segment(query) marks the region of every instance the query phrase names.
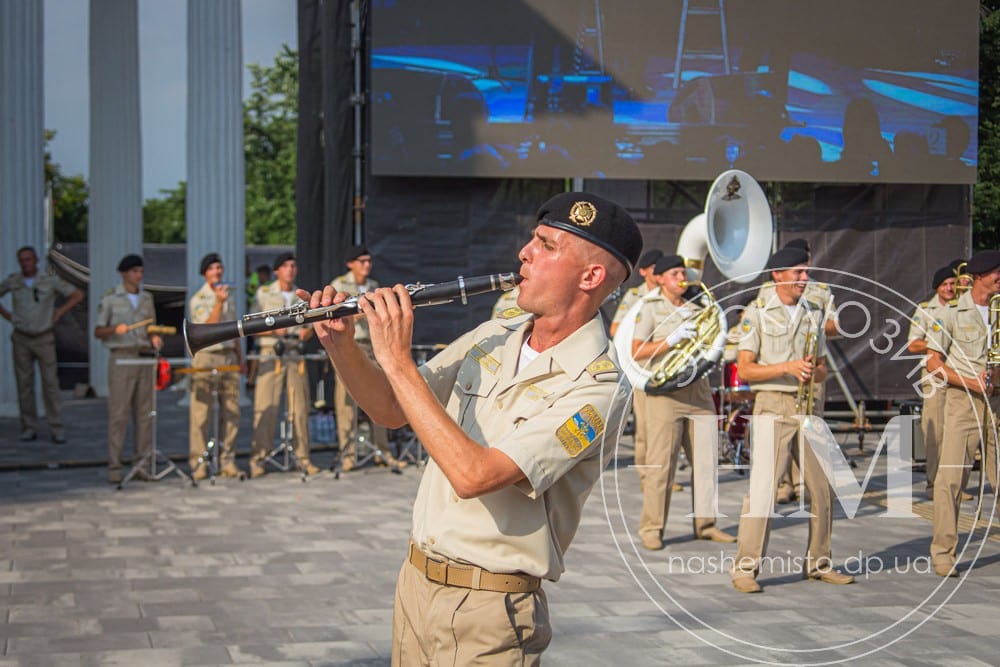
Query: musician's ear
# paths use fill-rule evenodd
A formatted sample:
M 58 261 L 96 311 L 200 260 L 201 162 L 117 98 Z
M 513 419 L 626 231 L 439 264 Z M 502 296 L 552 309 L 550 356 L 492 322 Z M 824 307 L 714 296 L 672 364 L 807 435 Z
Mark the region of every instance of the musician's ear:
M 607 267 L 601 264 L 589 264 L 584 267 L 579 286 L 582 291 L 589 292 L 596 290 L 607 283 L 608 279 L 608 271 Z

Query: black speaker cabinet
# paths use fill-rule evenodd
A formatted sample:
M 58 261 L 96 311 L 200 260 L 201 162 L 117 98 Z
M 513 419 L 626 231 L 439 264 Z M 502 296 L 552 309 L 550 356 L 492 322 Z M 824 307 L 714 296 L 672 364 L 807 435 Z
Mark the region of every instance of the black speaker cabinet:
M 903 401 L 900 405 L 900 415 L 916 415 L 918 418 L 912 421 L 912 461 L 922 463 L 926 462 L 926 450 L 921 427 L 921 421 L 922 403 L 918 400 Z

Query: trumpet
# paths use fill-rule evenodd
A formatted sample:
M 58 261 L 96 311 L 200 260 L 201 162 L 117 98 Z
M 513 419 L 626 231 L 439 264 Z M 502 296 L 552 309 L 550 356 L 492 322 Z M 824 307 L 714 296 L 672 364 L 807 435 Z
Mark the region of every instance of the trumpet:
M 992 374 L 995 369 L 1000 366 L 1000 293 L 994 295 L 990 298 L 988 306 L 989 335 L 986 359 L 986 395 L 991 396 L 993 392 Z
M 304 302 L 274 310 L 248 314 L 235 321 L 199 324 L 183 321 L 183 331 L 186 345 L 190 355 L 204 348 L 231 339 L 261 334 L 288 327 L 354 315 L 359 312 L 358 297 L 353 296 L 340 303 L 323 307 L 311 308 Z M 497 291 L 510 291 L 523 279 L 520 275 L 513 273 L 502 273 L 465 278 L 459 275 L 458 280 L 435 284 L 409 283 L 405 287 L 415 306 L 441 305 L 460 298 L 465 306 L 468 296 Z
M 813 371 L 808 380 L 804 382 L 800 381 L 796 394 L 795 405 L 796 414 L 805 415 L 804 425 L 808 425 L 809 417 L 813 416 L 815 397 L 815 373 L 820 331 L 823 324 L 822 310 L 818 311 L 816 327 L 807 333 L 804 348 L 803 357 L 812 357 Z
M 971 288 L 973 280 L 973 276 L 970 274 L 963 271 L 967 265 L 967 262 L 961 262 L 954 270 L 956 279 L 955 286 L 955 292 L 956 298 L 960 296 Z

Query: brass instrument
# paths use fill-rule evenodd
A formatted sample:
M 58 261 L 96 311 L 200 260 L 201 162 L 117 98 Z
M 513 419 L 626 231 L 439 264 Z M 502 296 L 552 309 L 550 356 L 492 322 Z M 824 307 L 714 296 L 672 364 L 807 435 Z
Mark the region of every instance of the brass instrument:
M 967 266 L 967 262 L 961 262 L 954 270 L 956 279 L 955 288 L 955 293 L 956 299 L 971 288 L 973 280 L 973 276 L 968 273 L 964 273 L 963 269 Z
M 989 397 L 993 392 L 992 375 L 994 370 L 1000 366 L 1000 293 L 991 296 L 988 305 L 989 334 L 986 359 L 986 393 Z
M 681 286 L 685 288 L 697 284 L 703 291 L 704 297 L 707 302 L 702 310 L 685 321 L 691 323 L 695 328 L 695 335 L 691 338 L 683 340 L 668 350 L 660 364 L 647 382 L 644 390 L 651 395 L 663 395 L 685 386 L 702 377 L 713 368 L 721 356 L 726 332 L 724 314 L 708 287 L 702 281 L 682 281 Z
M 323 307 L 311 308 L 304 302 L 269 311 L 249 314 L 235 321 L 199 324 L 183 321 L 183 331 L 188 351 L 191 355 L 206 347 L 224 341 L 329 319 L 336 319 L 360 313 L 358 297 L 350 297 L 341 303 Z M 457 280 L 435 284 L 409 284 L 405 286 L 414 306 L 444 305 L 458 298 L 466 305 L 468 296 L 495 291 L 510 291 L 521 281 L 522 277 L 514 273 L 502 273 L 465 278 L 460 276 Z
M 821 329 L 823 325 L 822 310 L 818 308 L 812 312 L 817 312 L 816 326 L 807 333 L 803 353 L 803 358 L 812 357 L 813 371 L 807 381 L 800 380 L 796 394 L 795 403 L 796 413 L 807 417 L 802 423 L 808 427 L 809 419 L 814 413 L 817 354 Z

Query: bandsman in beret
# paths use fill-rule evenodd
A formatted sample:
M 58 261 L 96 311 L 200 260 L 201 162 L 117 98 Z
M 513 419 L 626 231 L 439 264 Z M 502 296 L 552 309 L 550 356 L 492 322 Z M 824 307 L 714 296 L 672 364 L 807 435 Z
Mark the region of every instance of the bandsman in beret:
M 945 577 L 957 576 L 956 549 L 958 542 L 958 522 L 959 506 L 972 466 L 975 453 L 983 446 L 982 456 L 987 480 L 994 490 L 1000 487 L 996 462 L 997 450 L 995 420 L 1000 401 L 995 389 L 1000 381 L 997 366 L 990 361 L 1000 350 L 990 349 L 997 324 L 990 301 L 1000 292 L 1000 251 L 986 250 L 974 255 L 968 262 L 965 270 L 972 278 L 971 287 L 944 309 L 940 320 L 941 335 L 928 339 L 927 372 L 945 382 L 944 429 L 940 445 L 939 462 L 933 486 L 934 518 L 930 557 L 935 574 Z M 987 442 L 982 442 L 984 430 Z
M 749 490 L 743 502 L 738 537 L 738 550 L 731 573 L 733 586 L 740 592 L 753 593 L 762 591 L 757 581 L 767 545 L 778 481 L 787 470 L 790 460 L 797 460 L 810 498 L 809 540 L 802 576 L 833 584 L 851 584 L 854 578 L 831 569 L 832 491 L 821 465 L 810 446 L 797 447 L 802 412 L 812 415 L 812 406 L 798 406 L 796 396 L 800 387 L 814 381 L 819 384 L 826 376 L 824 316 L 823 306 L 804 299 L 809 273 L 809 256 L 803 248 L 785 247 L 770 257 L 767 267 L 774 284 L 774 298 L 766 301 L 759 298 L 748 305 L 744 313 L 737 360 L 739 376 L 755 391 L 754 416 L 767 415 L 774 419 L 756 420 L 752 422 L 754 450 Z M 773 433 L 761 429 L 761 423 L 773 423 Z M 809 340 L 815 341 L 815 352 L 806 351 Z
M 250 475 L 255 478 L 267 474 L 266 464 L 277 462 L 272 453 L 282 395 L 286 393 L 286 418 L 292 422 L 293 443 L 281 443 L 293 447 L 295 464 L 306 475 L 317 475 L 321 470 L 311 462 L 308 418 L 311 399 L 309 380 L 305 365 L 303 344 L 313 336 L 312 328 L 305 325 L 276 330 L 256 337 L 260 356 L 254 392 L 254 427 L 250 463 Z M 257 312 L 275 310 L 302 302 L 296 291 L 297 264 L 294 253 L 284 252 L 277 256 L 273 265 L 276 280 L 257 289 L 253 309 Z
M 930 338 L 939 337 L 942 333 L 942 317 L 955 295 L 956 274 L 950 264 L 938 269 L 932 276 L 931 287 L 935 294 L 929 299 L 918 304 L 912 316 L 908 335 L 907 350 L 912 354 L 927 355 Z M 920 423 L 926 454 L 926 496 L 933 500 L 933 489 L 939 462 L 940 443 L 943 437 L 945 384 L 936 376 L 928 375 L 926 369 L 926 359 L 923 359 L 919 390 L 922 401 Z
M 631 216 L 619 205 L 585 192 L 560 193 L 540 207 L 531 240 L 520 251 L 520 306 L 526 313 L 518 317 L 488 321 L 465 334 L 418 368 L 410 351 L 414 315 L 409 294 L 402 285 L 374 290 L 359 300 L 369 324 L 376 366 L 354 340 L 354 322 L 339 320 L 313 325 L 351 394 L 368 415 L 388 427 L 410 424 L 429 455 L 414 505 L 411 539 L 395 592 L 392 662 L 535 664 L 551 639 L 543 581 L 556 581 L 564 568 L 564 555 L 579 524 L 583 504 L 612 453 L 628 404 L 628 386 L 619 382 L 620 372 L 598 308 L 627 277 L 640 259 L 643 238 Z M 330 287 L 312 295 L 311 305 L 318 307 L 347 297 Z M 521 619 L 517 638 L 510 633 L 510 617 Z M 476 621 L 466 622 L 467 609 L 475 609 Z
M 197 481 L 218 474 L 232 478 L 242 478 L 244 474 L 235 463 L 236 441 L 239 423 L 239 374 L 244 370 L 242 348 L 238 341 L 228 340 L 205 348 L 196 353 L 191 362 L 192 368 L 201 371 L 192 375 L 189 415 L 189 459 L 192 477 Z M 224 266 L 220 254 L 212 252 L 202 257 L 199 267 L 204 283 L 189 301 L 189 320 L 194 323 L 212 323 L 237 320 L 237 312 L 230 286 L 223 282 Z M 211 438 L 219 449 L 214 454 L 205 447 Z M 218 456 L 219 470 L 215 466 L 214 455 Z M 217 419 L 213 416 L 218 409 Z
M 334 399 L 338 438 L 340 444 L 339 459 L 341 470 L 349 472 L 365 462 L 372 461 L 379 465 L 388 465 L 400 470 L 409 464 L 398 459 L 391 451 L 387 428 L 378 424 L 372 424 L 372 438 L 365 451 L 358 452 L 357 424 L 358 416 L 357 406 L 346 388 L 346 384 L 335 370 Z M 355 296 L 374 291 L 379 287 L 379 283 L 371 277 L 373 262 L 372 254 L 365 245 L 352 245 L 345 254 L 347 272 L 333 279 L 330 284 L 336 291 Z M 370 360 L 374 361 L 368 324 L 364 318 L 359 316 L 355 320 L 355 341 L 366 354 Z
M 647 394 L 644 398 L 647 422 L 644 449 L 636 449 L 636 464 L 643 493 L 643 504 L 637 532 L 643 547 L 650 550 L 661 550 L 674 487 L 674 477 L 682 448 L 692 466 L 692 483 L 693 533 L 695 538 L 725 543 L 735 542 L 736 538 L 717 528 L 715 514 L 716 484 L 714 448 L 695 441 L 693 415 L 714 415 L 715 411 L 707 376 L 693 379 L 666 395 Z M 685 301 L 686 284 L 685 259 L 678 254 L 662 255 L 653 265 L 659 288 L 643 297 L 633 330 L 632 356 L 652 374 L 663 365 L 666 354 L 682 345 L 689 345 L 696 332 L 693 321 L 705 307 L 694 301 Z
M 122 258 L 117 267 L 121 277 L 121 283 L 107 292 L 98 307 L 94 334 L 110 351 L 108 374 L 108 413 L 109 483 L 119 484 L 123 481 L 122 466 L 122 454 L 129 418 L 133 421 L 135 446 L 138 461 L 133 467 L 136 477 L 145 478 L 152 474 L 152 437 L 153 387 L 148 366 L 118 363 L 162 347 L 162 341 L 158 335 L 148 335 L 147 326 L 155 323 L 156 317 L 152 295 L 141 287 L 144 276 L 143 258 L 139 255 L 129 254 Z

